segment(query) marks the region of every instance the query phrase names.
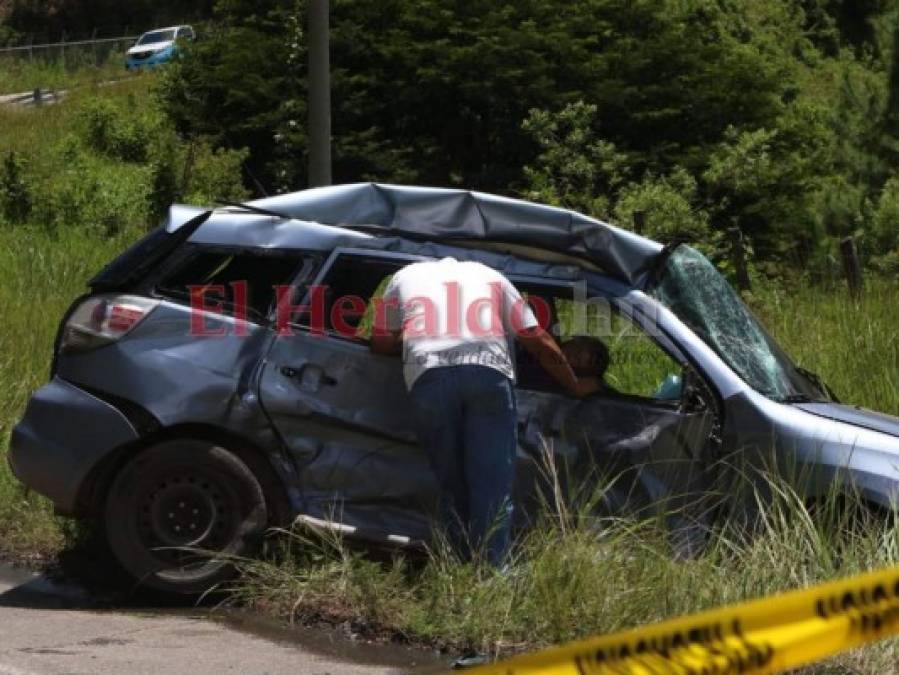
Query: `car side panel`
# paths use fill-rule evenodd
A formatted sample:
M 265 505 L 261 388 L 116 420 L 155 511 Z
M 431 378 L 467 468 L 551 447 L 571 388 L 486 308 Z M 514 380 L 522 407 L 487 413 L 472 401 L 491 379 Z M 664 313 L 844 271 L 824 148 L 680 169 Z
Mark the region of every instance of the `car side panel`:
M 113 400 L 118 398 L 140 406 L 164 429 L 181 425 L 200 425 L 249 439 L 265 452 L 274 469 L 286 484 L 292 503 L 297 502 L 295 470 L 258 403 L 255 384 L 259 362 L 273 334 L 269 328 L 250 323 L 239 323 L 228 317 L 212 313 L 203 313 L 203 334 L 192 324 L 190 307 L 163 301 L 146 320 L 120 341 L 85 353 L 63 355 L 58 362 L 57 376 L 79 386 L 99 392 Z M 95 421 L 86 417 L 84 423 L 94 425 Z

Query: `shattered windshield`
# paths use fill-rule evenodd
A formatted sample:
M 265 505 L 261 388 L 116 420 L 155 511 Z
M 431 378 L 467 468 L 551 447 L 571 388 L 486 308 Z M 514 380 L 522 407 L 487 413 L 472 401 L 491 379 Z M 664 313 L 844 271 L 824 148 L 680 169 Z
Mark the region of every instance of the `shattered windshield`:
M 702 254 L 687 246 L 679 246 L 669 256 L 653 294 L 663 304 L 680 318 L 724 360 L 747 384 L 768 397 L 781 401 L 816 400 L 827 398 L 826 394 L 799 369 L 768 334 L 731 286 Z
M 142 45 L 172 41 L 175 39 L 175 30 L 163 30 L 161 31 L 156 31 L 145 34 L 140 38 L 137 44 Z

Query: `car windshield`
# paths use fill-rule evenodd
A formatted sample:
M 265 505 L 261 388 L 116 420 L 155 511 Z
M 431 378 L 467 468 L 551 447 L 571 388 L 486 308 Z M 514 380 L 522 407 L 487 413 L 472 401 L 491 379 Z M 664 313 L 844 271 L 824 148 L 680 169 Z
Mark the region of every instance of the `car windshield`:
M 163 30 L 150 32 L 145 34 L 139 39 L 137 44 L 140 45 L 150 44 L 162 42 L 173 41 L 175 38 L 175 29 L 171 30 Z
M 682 320 L 722 358 L 747 384 L 768 397 L 780 401 L 825 400 L 829 398 L 823 385 L 815 382 L 816 377 L 797 367 L 769 335 L 730 285 L 705 256 L 690 247 L 681 245 L 677 247 L 668 258 L 652 295 Z

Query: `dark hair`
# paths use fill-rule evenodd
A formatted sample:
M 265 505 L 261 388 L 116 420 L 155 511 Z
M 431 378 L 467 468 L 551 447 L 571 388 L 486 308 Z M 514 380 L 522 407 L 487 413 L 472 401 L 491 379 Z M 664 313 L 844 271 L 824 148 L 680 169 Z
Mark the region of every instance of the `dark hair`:
M 610 354 L 608 348 L 603 341 L 597 338 L 588 336 L 575 336 L 564 342 L 562 346 L 565 347 L 571 346 L 578 349 L 585 349 L 590 351 L 591 355 L 589 365 L 593 374 L 602 377 L 610 365 Z

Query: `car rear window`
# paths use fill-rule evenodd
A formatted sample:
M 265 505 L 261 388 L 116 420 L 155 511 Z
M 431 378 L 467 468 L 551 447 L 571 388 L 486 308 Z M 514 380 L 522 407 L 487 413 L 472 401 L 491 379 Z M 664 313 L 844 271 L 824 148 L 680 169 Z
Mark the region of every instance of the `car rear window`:
M 314 260 L 311 256 L 298 252 L 283 253 L 279 252 L 214 251 L 204 250 L 195 252 L 187 257 L 156 284 L 155 294 L 185 304 L 190 303 L 192 289 L 203 288 L 206 306 L 221 304 L 224 311 L 232 311 L 237 303 L 236 290 L 240 284 L 246 284 L 247 318 L 259 320 L 267 316 L 274 307 L 276 296 L 275 286 L 290 284 L 299 271 L 305 268 L 310 276 Z

